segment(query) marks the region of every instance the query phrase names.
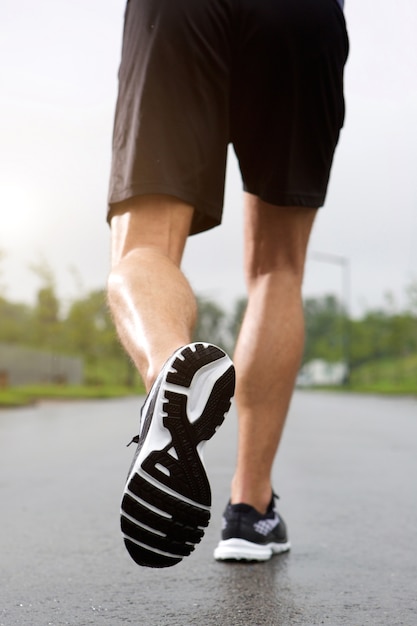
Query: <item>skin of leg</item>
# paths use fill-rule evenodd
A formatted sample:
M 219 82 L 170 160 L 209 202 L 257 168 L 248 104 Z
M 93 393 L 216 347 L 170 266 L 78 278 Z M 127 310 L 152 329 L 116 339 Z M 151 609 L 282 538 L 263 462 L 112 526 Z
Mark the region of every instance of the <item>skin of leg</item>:
M 196 300 L 189 284 L 181 270 L 180 265 L 193 214 L 193 207 L 171 196 L 157 194 L 134 197 L 117 205 L 113 210 L 111 220 L 111 269 L 108 281 L 108 301 L 115 325 L 122 344 L 138 369 L 148 391 L 165 362 L 176 349 L 190 342 L 197 313 Z
M 255 196 L 245 193 L 245 271 L 248 293 L 248 304 L 236 346 L 234 358 L 237 378 L 236 399 L 239 424 L 238 455 L 236 469 L 232 482 L 231 503 L 248 503 L 264 514 L 271 499 L 271 471 L 282 433 L 302 355 L 304 340 L 304 321 L 301 290 L 307 245 L 317 209 L 298 207 L 280 207 L 265 203 Z

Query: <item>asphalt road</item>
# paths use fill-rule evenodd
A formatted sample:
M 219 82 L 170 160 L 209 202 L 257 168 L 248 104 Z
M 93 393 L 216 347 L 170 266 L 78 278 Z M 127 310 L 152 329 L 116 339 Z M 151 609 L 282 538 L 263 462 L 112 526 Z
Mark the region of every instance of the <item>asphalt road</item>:
M 140 401 L 134 399 L 65 403 L 54 402 L 27 409 L 0 411 L 0 626 L 113 625 L 177 626 L 328 625 L 417 625 L 417 401 L 412 399 L 387 399 L 350 395 L 296 392 L 275 471 L 275 488 L 281 496 L 279 508 L 289 527 L 293 550 L 264 564 L 216 564 L 211 555 L 219 537 L 221 512 L 228 498 L 228 486 L 235 456 L 236 416 L 233 410 L 205 453 L 214 500 L 211 525 L 197 550 L 180 564 L 167 570 L 150 570 L 136 566 L 125 551 L 119 531 L 118 511 L 122 487 L 134 450 L 123 445 L 136 433 Z

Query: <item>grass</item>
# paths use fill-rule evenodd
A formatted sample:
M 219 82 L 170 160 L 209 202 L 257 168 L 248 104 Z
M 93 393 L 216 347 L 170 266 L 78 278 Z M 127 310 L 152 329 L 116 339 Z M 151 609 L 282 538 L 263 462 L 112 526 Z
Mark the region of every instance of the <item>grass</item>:
M 381 394 L 398 395 L 417 395 L 417 355 L 411 355 L 406 357 L 389 359 L 383 359 L 366 364 L 359 367 L 352 372 L 349 389 L 355 391 Z
M 99 385 L 95 386 L 89 385 L 76 386 L 58 385 L 34 385 L 0 389 L 0 407 L 16 407 L 29 405 L 42 400 L 53 399 L 72 400 L 113 398 L 122 397 L 130 395 L 141 395 L 145 393 L 143 386 L 138 384 L 133 387 L 129 387 L 120 385 Z
M 388 382 L 381 381 L 366 385 L 349 385 L 348 390 L 360 393 L 367 393 L 385 395 L 400 395 L 417 396 L 417 384 L 395 384 Z

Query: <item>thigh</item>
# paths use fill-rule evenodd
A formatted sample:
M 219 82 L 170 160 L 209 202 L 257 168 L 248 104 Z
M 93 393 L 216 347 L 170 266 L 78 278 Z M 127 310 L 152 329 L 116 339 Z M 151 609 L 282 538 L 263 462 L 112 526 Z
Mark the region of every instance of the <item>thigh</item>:
M 162 195 L 143 195 L 128 200 L 118 204 L 113 208 L 110 219 L 111 231 L 111 262 L 113 267 L 132 251 L 142 248 L 151 248 L 170 258 L 176 265 L 180 265 L 187 237 L 189 235 L 193 214 L 193 207 L 173 197 Z
M 297 284 L 301 284 L 304 269 L 307 246 L 315 218 L 318 209 L 298 206 L 290 207 L 273 205 L 262 201 L 259 197 L 246 193 L 244 205 L 245 212 L 244 229 L 245 264 L 246 276 L 250 284 L 251 280 L 267 275 L 278 273 L 285 275 L 290 275 Z
M 246 191 L 259 196 L 268 202 L 279 205 L 321 206 L 324 202 L 332 160 L 344 117 L 343 70 L 348 50 L 348 41 L 343 13 L 337 0 L 242 0 L 242 9 L 239 44 L 233 78 L 232 113 L 232 138 L 239 160 Z

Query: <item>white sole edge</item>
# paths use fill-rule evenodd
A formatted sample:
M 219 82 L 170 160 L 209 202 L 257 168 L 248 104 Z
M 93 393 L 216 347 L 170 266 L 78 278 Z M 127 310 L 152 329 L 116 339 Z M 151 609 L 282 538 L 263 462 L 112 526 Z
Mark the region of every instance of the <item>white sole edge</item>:
M 263 545 L 256 544 L 242 539 L 234 538 L 226 540 L 220 541 L 217 547 L 214 551 L 214 558 L 219 561 L 224 560 L 236 560 L 259 561 L 264 561 L 269 560 L 272 556 L 289 551 L 291 547 L 290 542 L 282 543 L 271 543 Z

